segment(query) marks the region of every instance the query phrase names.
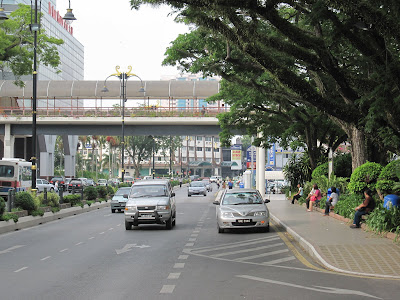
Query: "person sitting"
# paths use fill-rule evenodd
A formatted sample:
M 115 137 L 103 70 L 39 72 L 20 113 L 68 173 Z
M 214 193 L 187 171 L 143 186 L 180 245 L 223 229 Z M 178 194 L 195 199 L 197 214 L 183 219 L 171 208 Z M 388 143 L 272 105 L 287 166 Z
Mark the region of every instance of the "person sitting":
M 332 206 L 333 207 L 334 207 L 338 201 L 338 194 L 336 193 L 337 191 L 335 187 L 331 187 L 331 193 L 329 199 L 327 199 L 326 203 L 324 216 L 329 216 L 329 212 Z
M 360 223 L 363 215 L 370 213 L 374 209 L 376 204 L 374 199 L 373 199 L 371 190 L 367 188 L 367 189 L 364 190 L 364 194 L 365 200 L 360 205 L 355 208 L 356 212 L 354 218 L 353 224 L 349 227 L 352 228 L 360 228 Z
M 298 188 L 298 192 L 294 195 L 291 203 L 294 204 L 294 201 L 299 199 L 302 195 L 303 197 L 303 189 L 300 184 L 297 185 Z
M 320 190 L 318 188 L 317 184 L 314 184 L 313 186 L 313 190 L 311 191 L 314 191 L 312 195 L 311 192 L 308 197 L 309 199 L 308 207 L 307 211 L 310 212 L 312 212 L 313 208 L 313 203 L 318 202 L 319 202 L 322 197 Z

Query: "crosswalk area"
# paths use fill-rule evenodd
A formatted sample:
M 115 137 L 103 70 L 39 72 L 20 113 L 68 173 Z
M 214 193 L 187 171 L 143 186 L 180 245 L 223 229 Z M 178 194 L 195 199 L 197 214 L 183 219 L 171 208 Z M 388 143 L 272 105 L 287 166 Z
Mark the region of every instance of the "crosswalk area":
M 286 245 L 276 233 L 267 237 L 248 240 L 199 248 L 188 249 L 187 253 L 194 255 L 216 259 L 261 265 L 280 265 L 297 259 L 289 250 Z

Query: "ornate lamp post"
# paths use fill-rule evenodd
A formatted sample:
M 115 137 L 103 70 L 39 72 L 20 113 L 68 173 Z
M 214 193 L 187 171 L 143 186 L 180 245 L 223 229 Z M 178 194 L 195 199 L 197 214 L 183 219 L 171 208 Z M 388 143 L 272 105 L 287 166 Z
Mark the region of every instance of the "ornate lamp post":
M 40 25 L 38 22 L 38 1 L 36 0 L 34 2 L 34 23 L 30 24 L 30 30 L 34 33 L 33 70 L 33 86 L 32 109 L 32 155 L 31 159 L 32 163 L 32 182 L 31 186 L 32 190 L 36 190 L 36 178 L 37 174 L 36 169 L 36 159 L 37 161 L 36 153 L 37 143 L 36 122 L 36 118 L 37 114 L 36 110 L 37 104 L 37 74 L 38 76 L 37 67 L 37 34 L 40 29 Z M 70 7 L 70 0 L 69 3 L 69 9 L 67 9 L 67 12 L 63 19 L 69 23 L 77 19 L 74 16 Z
M 125 143 L 124 125 L 124 121 L 125 113 L 124 115 L 125 105 L 126 100 L 127 102 L 126 89 L 126 84 L 128 79 L 132 77 L 137 77 L 141 82 L 141 87 L 138 92 L 145 92 L 144 88 L 143 87 L 143 81 L 138 75 L 131 73 L 133 67 L 129 66 L 128 67 L 128 72 L 123 73 L 119 71 L 120 67 L 116 65 L 116 73 L 110 75 L 105 79 L 104 84 L 104 88 L 100 91 L 103 92 L 107 92 L 109 91 L 107 87 L 106 86 L 106 81 L 111 77 L 115 77 L 119 78 L 121 86 L 121 92 L 120 96 L 122 100 L 122 114 L 121 112 L 122 120 L 122 142 L 121 140 L 122 148 L 121 158 L 122 160 L 122 183 L 124 182 L 124 178 L 125 170 L 124 165 L 125 165 L 124 161 Z
M 4 11 L 3 4 L 3 0 L 1 0 L 0 9 L 0 23 L 1 23 L 8 19 L 8 18 L 5 12 Z

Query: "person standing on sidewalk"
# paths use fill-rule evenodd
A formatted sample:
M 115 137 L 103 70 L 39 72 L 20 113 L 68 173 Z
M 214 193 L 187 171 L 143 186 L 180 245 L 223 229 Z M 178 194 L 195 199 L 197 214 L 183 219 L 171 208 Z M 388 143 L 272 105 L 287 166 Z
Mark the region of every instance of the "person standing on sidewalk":
M 182 176 L 181 178 L 180 176 L 179 181 L 180 189 L 182 186 Z
M 228 189 L 232 189 L 233 187 L 233 183 L 231 179 L 230 179 L 228 183 Z
M 352 228 L 360 228 L 360 224 L 362 216 L 363 215 L 367 214 L 372 211 L 375 207 L 375 200 L 373 199 L 371 190 L 367 188 L 364 192 L 365 200 L 360 205 L 355 208 L 356 212 L 354 218 L 353 224 L 349 227 Z
M 294 195 L 291 203 L 294 204 L 294 201 L 299 199 L 302 195 L 303 197 L 303 189 L 300 184 L 297 185 L 298 188 L 298 192 Z
M 314 184 L 313 187 L 314 193 L 312 195 L 308 195 L 310 196 L 309 198 L 310 202 L 308 206 L 309 206 L 307 210 L 308 212 L 312 212 L 313 208 L 313 203 L 320 200 L 322 197 L 320 190 L 318 188 L 317 184 Z
M 335 187 L 331 187 L 331 194 L 328 200 L 326 201 L 325 212 L 324 216 L 329 216 L 330 207 L 335 206 L 338 201 L 338 194 L 335 192 L 337 191 Z

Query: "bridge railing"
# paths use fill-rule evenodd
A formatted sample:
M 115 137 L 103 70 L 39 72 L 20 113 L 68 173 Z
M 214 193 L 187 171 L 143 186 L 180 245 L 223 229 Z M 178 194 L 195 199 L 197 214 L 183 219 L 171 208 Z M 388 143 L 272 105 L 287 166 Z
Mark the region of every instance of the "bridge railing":
M 214 117 L 219 114 L 227 111 L 228 108 L 224 107 L 209 107 L 205 108 L 191 107 L 172 107 L 150 106 L 144 107 L 125 107 L 124 113 L 125 117 Z M 37 116 L 40 117 L 119 117 L 122 113 L 122 107 L 86 107 L 37 107 Z M 24 117 L 32 116 L 32 111 L 31 107 L 18 107 L 14 106 L 6 107 L 0 107 L 0 115 L 5 117 L 9 116 Z

